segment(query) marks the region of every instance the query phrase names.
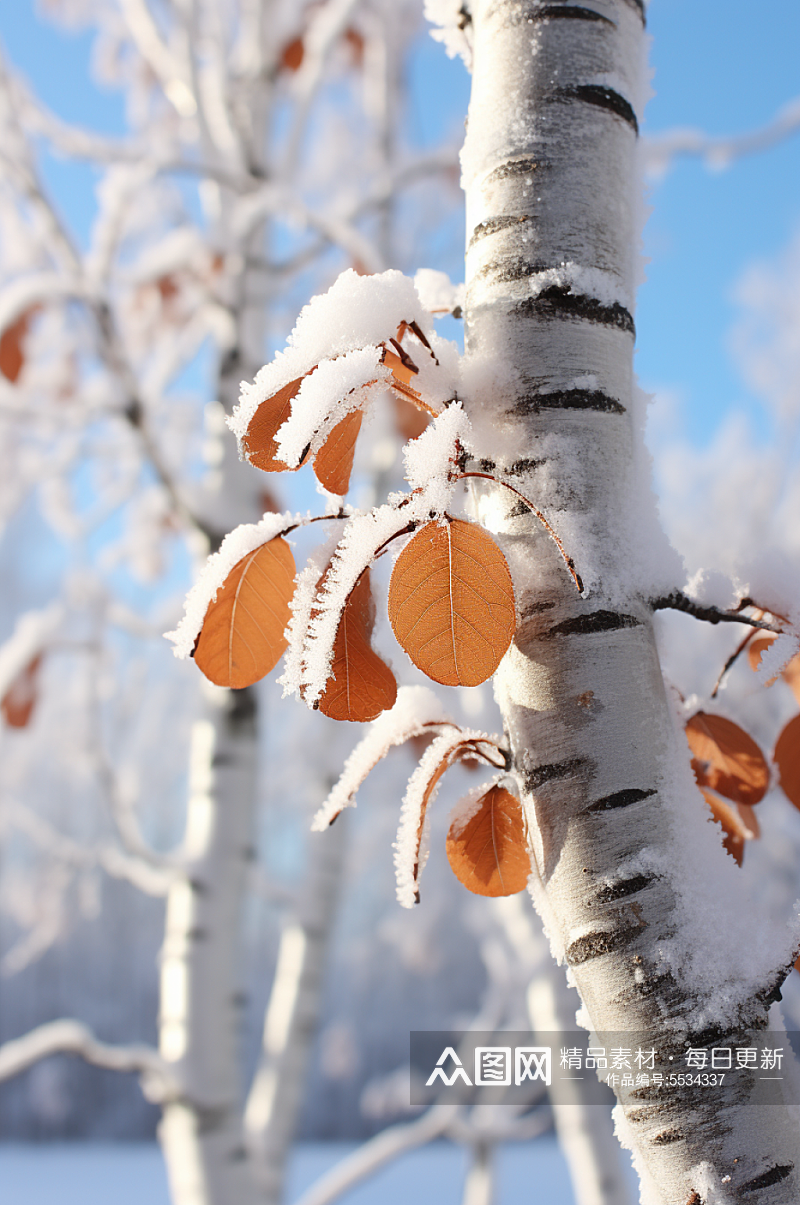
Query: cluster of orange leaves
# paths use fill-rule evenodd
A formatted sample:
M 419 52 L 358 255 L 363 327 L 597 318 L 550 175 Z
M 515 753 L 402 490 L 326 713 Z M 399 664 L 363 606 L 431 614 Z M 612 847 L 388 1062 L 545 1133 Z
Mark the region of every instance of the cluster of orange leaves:
M 415 665 L 436 682 L 452 686 L 475 686 L 491 677 L 514 636 L 516 619 L 513 585 L 505 557 L 490 536 L 478 525 L 446 515 L 443 521 L 430 521 L 418 527 L 394 564 L 388 595 L 388 615 L 397 640 Z M 198 667 L 216 684 L 236 688 L 249 686 L 274 668 L 287 645 L 286 635 L 296 581 L 293 556 L 280 534 L 241 559 L 231 570 L 207 611 L 193 654 Z M 316 705 L 330 719 L 368 722 L 395 704 L 397 693 L 395 675 L 371 645 L 375 611 L 369 568 L 365 569 L 344 604 L 335 639 L 329 679 Z M 447 856 L 457 877 L 472 891 L 487 895 L 510 894 L 524 889 L 530 871 L 521 804 L 508 790 L 496 784 L 486 791 L 466 825 L 453 824 L 447 839 Z M 417 323 L 404 323 L 383 346 L 382 361 L 391 371 L 391 391 L 399 407 L 399 428 L 414 439 L 435 412 L 413 384 L 419 370 L 402 340 L 413 335 L 418 354 L 434 354 Z M 303 377 L 288 383 L 258 406 L 241 441 L 248 461 L 266 472 L 288 471 L 278 454 L 277 433 L 289 416 Z M 363 412 L 355 409 L 340 419 L 314 457 L 307 449 L 298 468 L 311 460 L 314 473 L 326 489 L 341 496 L 348 490 Z M 437 766 L 427 787 L 425 803 L 451 762 L 471 753 L 466 747 Z M 324 591 L 327 569 L 317 585 L 317 598 Z
M 713 815 L 724 831 L 723 845 L 741 867 L 746 842 L 759 836 L 761 831 L 753 808 L 763 799 L 772 782 L 772 768 L 759 746 L 747 732 L 734 722 L 722 716 L 699 711 L 688 720 L 686 731 L 696 780 Z M 800 810 L 800 713 L 786 724 L 777 738 L 771 759 L 777 773 L 778 784 L 792 804 Z M 768 633 L 752 634 L 745 642 L 751 668 L 757 671 L 763 654 L 776 637 Z M 780 675 L 800 704 L 800 653 L 784 667 Z
M 492 676 L 514 636 L 516 620 L 513 586 L 505 557 L 490 536 L 478 525 L 448 516 L 441 522 L 433 520 L 416 529 L 392 570 L 387 609 L 394 634 L 414 664 L 434 681 L 451 686 L 475 686 Z M 293 556 L 280 534 L 240 560 L 230 572 L 207 611 L 194 651 L 196 665 L 216 684 L 238 689 L 250 685 L 272 670 L 287 646 L 286 634 L 296 580 Z M 337 720 L 370 721 L 395 703 L 397 688 L 393 673 L 371 646 L 375 609 L 367 567 L 346 600 L 335 639 L 330 677 L 317 705 L 324 714 Z M 268 473 L 288 470 L 278 456 L 277 432 L 290 415 L 303 379 L 298 377 L 259 404 L 241 441 L 248 461 Z M 348 490 L 363 413 L 360 409 L 348 412 L 333 429 L 313 459 L 313 470 L 326 489 L 341 496 Z M 424 354 L 434 355 L 417 324 L 404 324 L 383 348 L 382 360 L 390 369 L 393 394 L 428 416 L 435 413 L 411 383 L 419 370 L 401 342 L 409 331 L 415 336 Z M 325 591 L 325 573 L 317 585 L 317 598 Z M 312 458 L 307 451 L 300 465 Z

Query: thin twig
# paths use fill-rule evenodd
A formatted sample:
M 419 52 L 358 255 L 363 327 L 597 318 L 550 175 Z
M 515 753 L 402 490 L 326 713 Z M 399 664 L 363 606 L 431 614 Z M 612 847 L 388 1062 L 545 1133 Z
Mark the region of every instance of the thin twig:
M 755 605 L 750 599 L 742 600 L 734 610 L 726 610 L 713 606 L 703 606 L 680 591 L 675 591 L 671 594 L 650 600 L 651 610 L 674 609 L 715 625 L 722 622 L 729 622 L 746 624 L 753 628 L 783 635 L 784 629 L 777 624 L 741 614 L 741 608 Z
M 504 487 L 512 492 L 529 508 L 544 527 L 555 543 L 571 575 L 580 594 L 582 594 L 584 589 L 582 580 L 575 567 L 573 559 L 569 556 L 561 540 L 542 513 L 536 506 L 511 484 L 488 473 L 473 471 L 466 471 L 457 475 L 456 480 L 467 478 L 482 478 Z
M 710 696 L 713 699 L 717 697 L 718 692 L 725 677 L 756 633 L 755 629 L 751 628 L 737 646 L 735 650 L 727 659 L 717 679 Z

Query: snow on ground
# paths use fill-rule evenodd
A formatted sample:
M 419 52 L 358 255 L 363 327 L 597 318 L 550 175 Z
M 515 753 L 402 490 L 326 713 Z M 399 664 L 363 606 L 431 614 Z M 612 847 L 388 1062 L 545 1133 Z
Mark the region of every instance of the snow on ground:
M 132 1143 L 105 1144 L 76 1142 L 53 1144 L 0 1143 L 0 1205 L 161 1205 L 169 1205 L 165 1171 L 160 1152 L 156 1144 Z M 460 1205 L 466 1166 L 465 1149 L 446 1143 L 435 1143 L 406 1156 L 341 1198 L 342 1205 L 404 1205 L 411 1199 L 418 1205 Z M 554 1137 L 550 1134 L 532 1144 L 506 1145 L 498 1155 L 496 1205 L 508 1205 L 529 1197 L 531 1184 L 537 1185 L 537 1199 L 574 1205 L 565 1164 Z M 315 1179 L 355 1148 L 353 1143 L 305 1143 L 297 1149 L 290 1169 L 288 1201 L 293 1201 Z

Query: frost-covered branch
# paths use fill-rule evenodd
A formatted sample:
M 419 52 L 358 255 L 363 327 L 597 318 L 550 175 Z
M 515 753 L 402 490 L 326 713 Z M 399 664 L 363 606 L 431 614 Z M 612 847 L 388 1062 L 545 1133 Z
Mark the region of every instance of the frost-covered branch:
M 184 66 L 164 41 L 146 0 L 121 0 L 121 10 L 134 43 L 145 62 L 161 82 L 165 94 L 181 116 L 190 117 L 196 113 L 196 105 L 186 79 Z
M 784 632 L 785 628 L 773 622 L 743 614 L 743 607 L 756 606 L 750 599 L 743 599 L 736 610 L 727 610 L 711 605 L 703 605 L 681 591 L 675 591 L 667 595 L 663 595 L 652 600 L 650 604 L 653 610 L 671 609 L 680 611 L 713 625 L 720 623 L 739 623 L 758 629 L 780 634 Z
M 433 1107 L 417 1120 L 390 1127 L 363 1144 L 323 1176 L 300 1196 L 294 1205 L 329 1205 L 347 1191 L 401 1155 L 445 1135 L 460 1109 L 459 1105 L 439 1105 Z
M 2 824 L 3 828 L 11 826 L 23 833 L 51 859 L 81 870 L 99 867 L 112 877 L 127 881 L 146 894 L 157 897 L 165 897 L 174 874 L 143 857 L 136 857 L 122 851 L 112 845 L 89 845 L 72 840 L 20 802 L 5 801 Z
M 0 1047 L 0 1082 L 20 1074 L 39 1061 L 55 1054 L 73 1054 L 96 1066 L 121 1072 L 137 1072 L 142 1076 L 144 1093 L 152 1100 L 160 1099 L 176 1087 L 170 1070 L 155 1050 L 147 1045 L 114 1045 L 99 1041 L 87 1026 L 75 1020 L 62 1019 L 39 1026 L 20 1038 L 9 1040 Z
M 800 129 L 800 96 L 783 106 L 769 123 L 750 133 L 723 137 L 715 137 L 691 128 L 677 129 L 658 135 L 651 135 L 643 141 L 645 169 L 652 177 L 661 178 L 671 169 L 676 159 L 683 156 L 701 158 L 709 169 L 724 170 L 739 158 L 769 149 L 792 135 Z

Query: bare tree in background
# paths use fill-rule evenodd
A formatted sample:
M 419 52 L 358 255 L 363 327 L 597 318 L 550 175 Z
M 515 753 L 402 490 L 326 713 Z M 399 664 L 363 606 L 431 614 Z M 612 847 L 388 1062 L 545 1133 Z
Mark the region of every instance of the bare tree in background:
M 4 270 L 0 299 L 0 420 L 3 425 L 3 511 L 9 521 L 32 493 L 59 534 L 77 543 L 87 570 L 68 578 L 63 597 L 21 619 L 1 658 L 4 720 L 33 738 L 16 756 L 17 782 L 59 756 L 109 808 L 114 827 L 85 846 L 31 811 L 12 783 L 4 810 L 4 828 L 35 842 L 54 874 L 7 966 L 23 966 L 59 936 L 69 884 L 98 868 L 166 900 L 166 929 L 161 962 L 159 1050 L 107 1047 L 78 1022 L 55 1022 L 2 1049 L 4 1078 L 55 1051 L 72 1051 L 101 1066 L 141 1071 L 146 1094 L 164 1110 L 160 1133 L 176 1203 L 277 1200 L 300 1102 L 307 1049 L 313 1036 L 342 853 L 341 842 L 318 843 L 298 911 L 286 921 L 265 1029 L 263 1058 L 244 1109 L 240 1101 L 244 914 L 257 841 L 257 693 L 208 689 L 199 700 L 188 695 L 185 675 L 155 696 L 130 680 L 109 688 L 108 676 L 125 664 L 124 640 L 157 640 L 170 619 L 171 592 L 186 560 L 214 550 L 230 524 L 257 517 L 273 502 L 221 432 L 222 419 L 305 293 L 349 262 L 363 272 L 382 271 L 410 247 L 417 214 L 440 215 L 455 161 L 451 151 L 414 152 L 403 133 L 402 67 L 421 15 L 416 2 L 299 4 L 292 0 L 162 4 L 80 0 L 49 5 L 53 17 L 94 30 L 99 82 L 124 91 L 128 132 L 117 139 L 72 127 L 48 110 L 8 63 L 2 73 Z M 41 148 L 94 165 L 98 174 L 96 212 L 85 248 L 42 183 Z M 158 811 L 146 793 L 169 782 L 169 754 L 190 722 L 189 799 L 184 840 L 173 853 L 160 853 L 147 834 Z M 72 710 L 62 730 L 34 739 L 43 690 L 60 680 Z M 150 751 L 138 767 L 123 741 L 138 708 L 137 728 L 149 727 Z M 131 574 L 153 584 L 150 613 L 129 605 Z M 211 360 L 217 400 L 204 406 L 190 391 Z M 397 218 L 408 190 L 421 185 L 416 204 L 405 211 L 403 240 Z

